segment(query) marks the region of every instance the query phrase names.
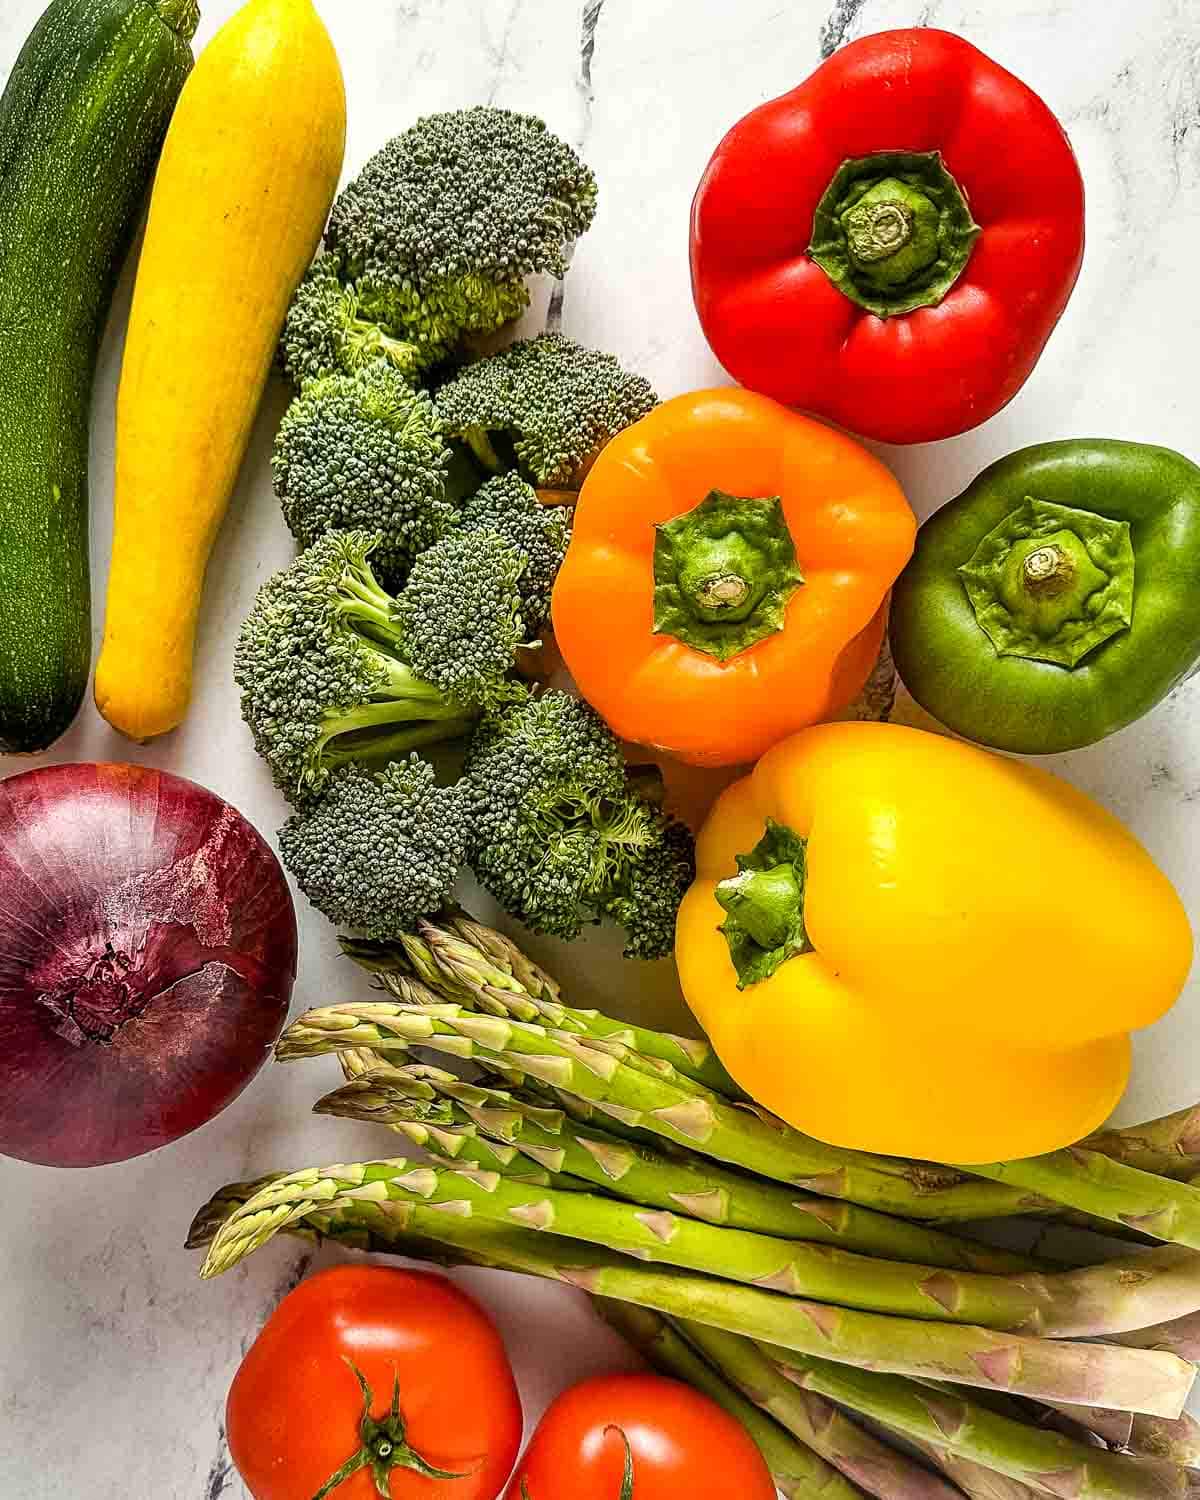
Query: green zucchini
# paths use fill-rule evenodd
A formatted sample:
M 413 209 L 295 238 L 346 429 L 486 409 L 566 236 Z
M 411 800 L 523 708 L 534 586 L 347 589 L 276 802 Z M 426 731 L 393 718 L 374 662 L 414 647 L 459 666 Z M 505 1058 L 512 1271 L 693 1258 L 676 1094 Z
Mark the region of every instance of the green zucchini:
M 27 39 L 0 98 L 0 749 L 33 752 L 47 747 L 74 719 L 86 688 L 91 658 L 88 474 L 89 415 L 95 367 L 107 313 L 175 103 L 193 63 L 189 42 L 199 21 L 196 0 L 53 0 Z

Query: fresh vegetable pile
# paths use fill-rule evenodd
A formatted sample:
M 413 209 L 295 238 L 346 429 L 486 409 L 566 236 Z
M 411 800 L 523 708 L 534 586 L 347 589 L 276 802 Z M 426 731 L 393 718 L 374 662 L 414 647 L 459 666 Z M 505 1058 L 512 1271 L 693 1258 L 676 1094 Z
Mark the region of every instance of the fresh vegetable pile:
M 110 724 L 137 741 L 170 731 L 187 712 L 204 577 L 274 361 L 293 387 L 270 467 L 297 556 L 262 586 L 240 629 L 233 668 L 250 737 L 291 811 L 278 836 L 284 864 L 383 997 L 320 1005 L 282 1030 L 296 965 L 295 917 L 281 868 L 256 831 L 214 794 L 157 770 L 93 765 L 44 769 L 0 784 L 0 1151 L 37 1163 L 82 1166 L 127 1159 L 197 1129 L 236 1096 L 264 1061 L 336 1055 L 344 1076 L 314 1111 L 379 1126 L 401 1153 L 230 1183 L 199 1210 L 189 1238 L 212 1278 L 282 1233 L 434 1262 L 495 1268 L 570 1284 L 677 1386 L 645 1376 L 578 1386 L 553 1405 L 518 1464 L 521 1405 L 500 1336 L 470 1299 L 426 1273 L 343 1266 L 288 1295 L 244 1357 L 227 1410 L 230 1451 L 256 1500 L 414 1494 L 474 1500 L 766 1500 L 772 1489 L 839 1500 L 1184 1500 L 1198 1488 L 1200 1427 L 1183 1413 L 1200 1361 L 1200 1106 L 1125 1131 L 1101 1129 L 1128 1082 L 1131 1032 L 1162 1017 L 1188 981 L 1193 934 L 1178 895 L 1128 829 L 1061 779 L 979 747 L 1037 755 L 1091 744 L 1149 712 L 1200 663 L 1200 468 L 1167 449 L 1101 439 L 1049 442 L 1003 457 L 919 528 L 896 478 L 856 440 L 790 408 L 806 407 L 864 436 L 908 444 L 968 431 L 1017 394 L 1066 306 L 1083 256 L 1083 185 L 1067 138 L 1044 102 L 963 39 L 926 27 L 863 38 L 733 127 L 714 153 L 693 202 L 691 265 L 696 308 L 715 353 L 746 386 L 659 398 L 645 377 L 553 330 L 507 342 L 537 275 L 562 278 L 598 207 L 593 171 L 536 116 L 482 105 L 422 117 L 379 150 L 335 199 L 347 132 L 342 70 L 311 0 L 248 0 L 190 71 L 195 0 L 51 0 L 0 101 L 0 297 L 10 346 L 1 378 L 0 746 L 43 749 L 74 717 L 88 664 L 86 417 L 103 318 L 160 146 L 117 403 L 115 540 L 95 701 Z M 631 959 L 675 957 L 683 993 L 712 1044 L 572 1006 L 550 974 L 453 900 L 468 868 L 508 916 L 562 941 L 611 921 Z M 887 635 L 914 699 L 970 742 L 879 724 L 837 724 L 877 668 Z M 702 766 L 758 765 L 719 797 L 698 837 L 668 809 L 659 755 Z M 1001 1248 L 972 1225 L 1030 1220 L 1076 1230 L 1068 1259 Z
M 607 1315 L 660 1363 L 745 1413 L 745 1397 L 771 1414 L 747 1419 L 780 1483 L 824 1480 L 835 1495 L 850 1493 L 829 1466 L 883 1500 L 900 1493 L 946 1496 L 951 1491 L 886 1438 L 905 1438 L 972 1495 L 1011 1481 L 1044 1496 L 1183 1497 L 1198 1450 L 1195 1424 L 1180 1414 L 1194 1379 L 1200 1290 L 1200 1158 L 1194 1152 L 1195 1111 L 1087 1139 L 1074 1150 L 966 1171 L 827 1146 L 748 1103 L 706 1046 L 570 1006 L 553 980 L 499 934 L 453 911 L 395 943 L 346 940 L 347 953 L 371 971 L 389 998 L 314 1009 L 288 1026 L 276 1049 L 282 1061 L 336 1053 L 348 1081 L 316 1104 L 319 1112 L 377 1123 L 423 1153 L 270 1176 L 221 1189 L 196 1217 L 190 1243 L 209 1246 L 204 1275 L 226 1271 L 281 1231 L 379 1252 L 499 1268 L 566 1282 L 608 1300 Z M 996 1248 L 972 1236 L 966 1223 L 1024 1215 L 1079 1224 L 1096 1233 L 1162 1241 L 1157 1250 L 1124 1246 L 1117 1258 L 1060 1264 Z M 885 1442 L 846 1424 L 846 1409 L 883 1427 Z
M 537 683 L 538 652 L 571 533 L 565 509 L 606 442 L 656 406 L 654 391 L 611 357 L 550 333 L 473 360 L 471 340 L 518 316 L 528 302 L 527 273 L 563 271 L 570 242 L 591 224 L 597 188 L 591 172 L 539 120 L 491 108 L 424 118 L 375 157 L 335 202 L 324 254 L 296 294 L 283 334 L 282 363 L 301 387 L 280 428 L 272 465 L 287 522 L 305 551 L 262 589 L 241 633 L 234 665 L 245 718 L 277 784 L 297 809 L 279 835 L 284 860 L 308 896 L 330 918 L 376 938 L 399 938 L 443 906 L 467 864 L 498 901 L 533 930 L 572 940 L 588 922 L 609 918 L 624 929 L 628 956 L 659 959 L 672 951 L 676 910 L 693 874 L 691 834 L 662 809 L 661 778 L 654 769 L 627 768 L 615 735 L 585 702 Z M 442 743 L 462 750 L 460 775 L 441 780 L 423 753 Z

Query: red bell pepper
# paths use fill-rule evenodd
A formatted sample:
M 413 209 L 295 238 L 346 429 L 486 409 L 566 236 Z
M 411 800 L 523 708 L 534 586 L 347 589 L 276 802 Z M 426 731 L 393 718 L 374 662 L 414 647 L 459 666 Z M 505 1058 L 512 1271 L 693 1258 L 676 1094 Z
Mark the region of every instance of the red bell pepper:
M 933 29 L 905 29 L 868 36 L 838 51 L 795 90 L 756 109 L 733 127 L 714 153 L 693 204 L 691 259 L 695 302 L 712 350 L 738 382 L 788 404 L 824 415 L 858 433 L 897 444 L 932 440 L 963 432 L 995 414 L 1020 390 L 1062 312 L 1078 275 L 1084 244 L 1083 184 L 1070 144 L 1050 109 L 1029 88 L 959 36 Z

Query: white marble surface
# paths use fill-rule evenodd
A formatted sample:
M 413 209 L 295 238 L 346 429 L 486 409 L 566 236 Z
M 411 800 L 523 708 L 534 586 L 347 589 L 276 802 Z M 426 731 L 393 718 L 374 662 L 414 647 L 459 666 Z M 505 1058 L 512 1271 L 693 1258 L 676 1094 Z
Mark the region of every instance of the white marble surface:
M 1088 185 L 1089 247 L 1079 288 L 1036 373 L 1010 408 L 978 431 L 938 447 L 885 451 L 922 515 L 946 499 L 990 459 L 1025 443 L 1055 436 L 1104 435 L 1165 443 L 1200 458 L 1195 352 L 1200 340 L 1195 248 L 1200 225 L 1200 10 L 1185 0 L 790 0 L 317 0 L 341 52 L 350 94 L 349 170 L 421 112 L 487 101 L 536 112 L 583 149 L 600 177 L 603 204 L 594 230 L 580 246 L 566 287 L 564 325 L 570 334 L 615 350 L 669 394 L 721 380 L 692 313 L 686 263 L 687 210 L 694 183 L 721 132 L 746 109 L 796 83 L 832 47 L 863 32 L 906 23 L 959 29 L 1040 91 L 1069 127 Z M 48 1500 L 66 1495 L 240 1500 L 245 1492 L 230 1467 L 221 1429 L 224 1395 L 240 1354 L 273 1304 L 313 1263 L 295 1242 L 280 1241 L 216 1284 L 201 1285 L 181 1244 L 191 1212 L 214 1185 L 272 1167 L 351 1157 L 371 1134 L 306 1116 L 317 1083 L 304 1068 L 269 1068 L 222 1118 L 175 1148 L 128 1165 L 81 1174 L 0 1162 L 0 1500 Z M 212 568 L 201 639 L 196 703 L 186 726 L 162 743 L 131 752 L 88 708 L 48 760 L 136 758 L 182 771 L 227 796 L 269 833 L 282 809 L 242 730 L 229 668 L 232 637 L 258 583 L 291 553 L 271 492 L 266 460 L 284 393 L 271 392 Z M 1200 912 L 1200 687 L 1193 684 L 1139 725 L 1057 767 L 1127 819 Z M 572 1293 L 486 1273 L 465 1276 L 501 1321 L 516 1362 L 530 1419 L 569 1379 L 628 1359 Z M 1139 1040 L 1135 1084 L 1121 1112 L 1126 1119 L 1180 1106 L 1200 1095 L 1200 988 L 1195 983 L 1170 1019 Z M 582 997 L 665 1020 L 679 1005 L 669 965 L 638 972 L 616 960 L 614 945 L 596 939 L 553 961 Z M 125 283 L 105 349 L 93 430 L 95 582 L 101 599 L 110 532 L 113 393 L 129 286 Z M 335 952 L 332 930 L 306 910 L 297 1007 L 352 993 L 360 981 Z M 1 0 L 0 78 L 42 8 L 43 0 Z M 201 44 L 235 8 L 235 0 L 206 0 Z M 0 757 L 0 774 L 23 768 Z

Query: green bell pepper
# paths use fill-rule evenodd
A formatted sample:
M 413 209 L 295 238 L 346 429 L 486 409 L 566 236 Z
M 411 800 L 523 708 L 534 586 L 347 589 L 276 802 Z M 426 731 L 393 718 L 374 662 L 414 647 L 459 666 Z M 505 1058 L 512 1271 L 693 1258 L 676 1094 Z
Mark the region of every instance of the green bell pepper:
M 1200 468 L 1170 449 L 1114 440 L 1069 440 L 1029 446 L 994 463 L 920 528 L 914 556 L 893 591 L 891 645 L 900 676 L 915 700 L 950 729 L 979 743 L 1018 753 L 1055 753 L 1094 743 L 1142 716 L 1194 670 L 1200 657 Z

